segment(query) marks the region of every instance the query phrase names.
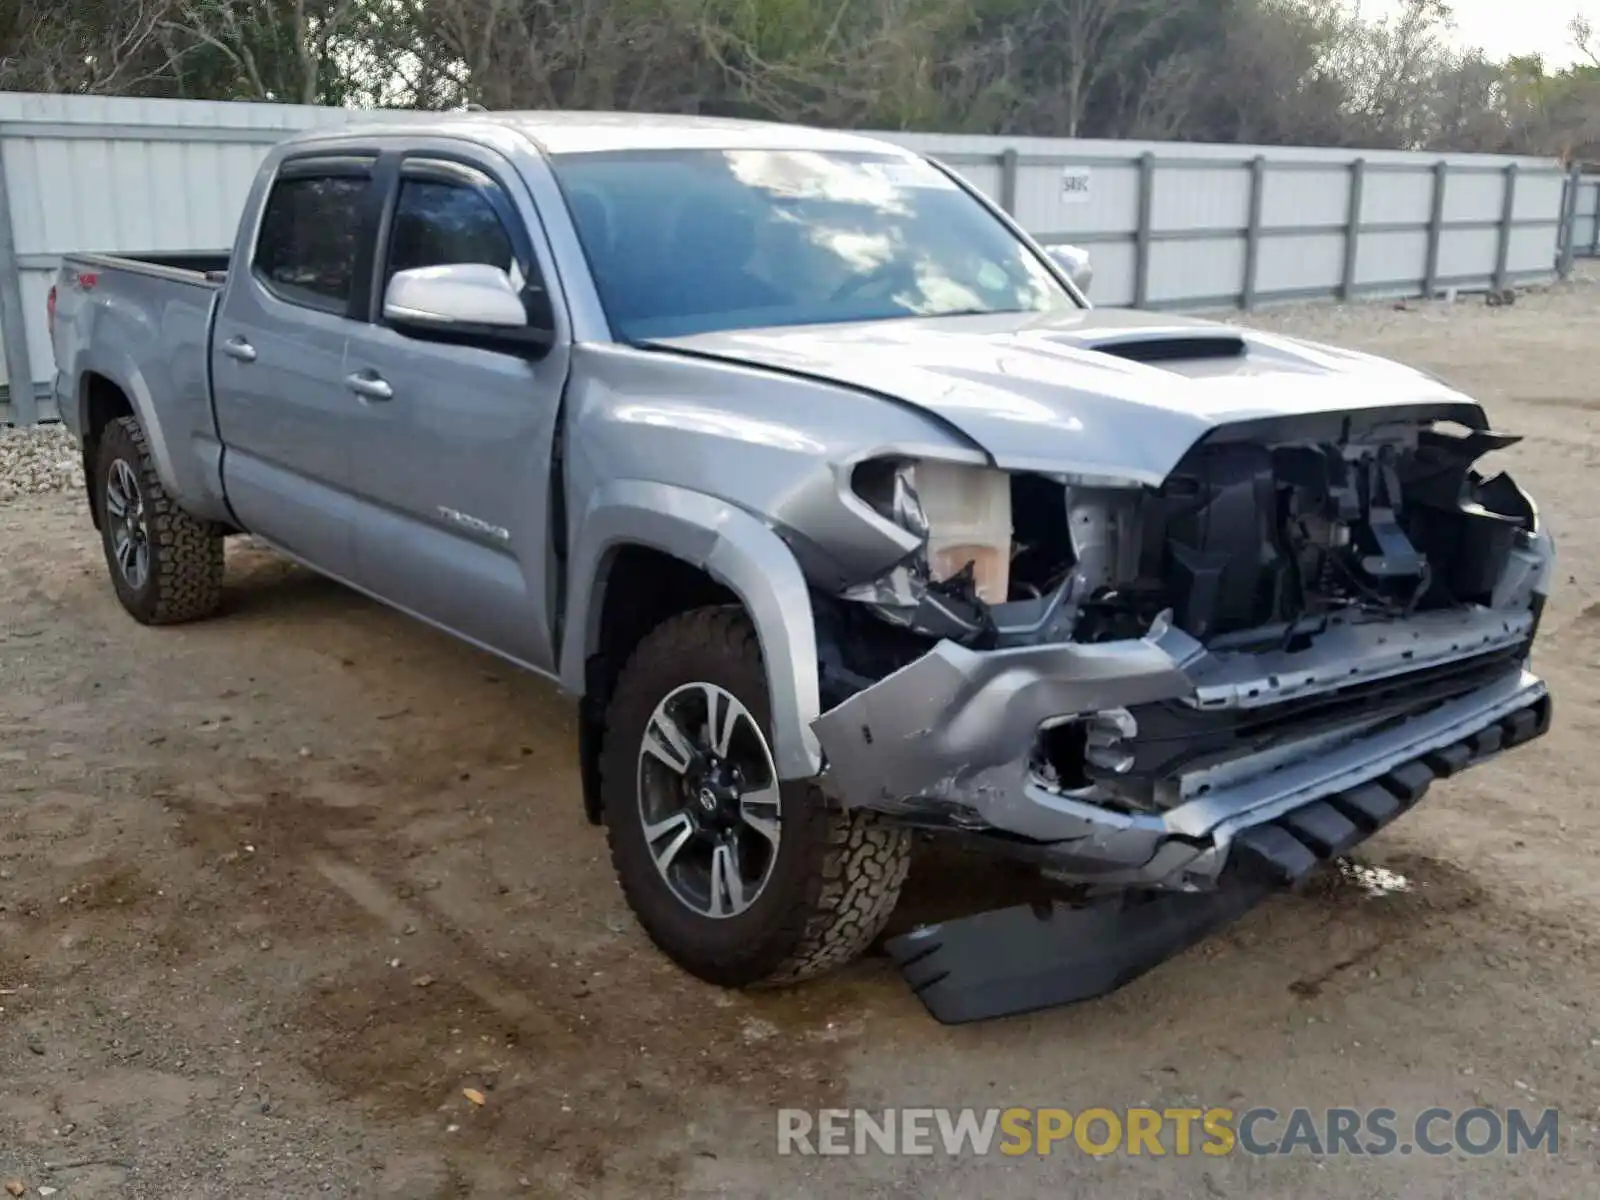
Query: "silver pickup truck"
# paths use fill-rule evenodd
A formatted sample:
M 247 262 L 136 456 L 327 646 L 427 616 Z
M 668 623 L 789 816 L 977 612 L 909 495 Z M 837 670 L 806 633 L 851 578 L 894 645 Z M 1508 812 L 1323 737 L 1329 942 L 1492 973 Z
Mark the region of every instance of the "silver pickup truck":
M 1081 997 L 1115 986 L 1184 941 L 1169 927 L 1301 878 L 1410 808 L 1431 781 L 1545 732 L 1550 698 L 1527 666 L 1554 553 L 1531 500 L 1509 477 L 1474 465 L 1515 440 L 1492 431 L 1481 406 L 1428 375 L 1367 356 L 1192 319 L 1091 308 L 1069 270 L 959 176 L 906 150 L 853 135 L 751 123 L 587 114 L 465 114 L 299 135 L 270 153 L 249 196 L 230 259 L 148 260 L 70 255 L 52 297 L 58 408 L 81 442 L 89 498 L 119 600 L 137 621 L 162 625 L 206 617 L 223 601 L 224 539 L 244 530 L 312 568 L 555 681 L 580 699 L 579 753 L 585 813 L 606 828 L 622 892 L 655 943 L 692 973 L 730 987 L 799 979 L 853 959 L 878 937 L 897 899 L 917 830 L 1036 864 L 1099 923 L 1044 949 L 1014 920 L 916 930 L 888 946 L 935 1013 L 953 1020 Z

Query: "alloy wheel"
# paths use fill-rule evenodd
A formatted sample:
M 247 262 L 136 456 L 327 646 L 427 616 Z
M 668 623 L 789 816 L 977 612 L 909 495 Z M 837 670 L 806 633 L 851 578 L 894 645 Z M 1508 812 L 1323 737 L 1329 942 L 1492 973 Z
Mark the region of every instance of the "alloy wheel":
M 105 503 L 110 525 L 112 547 L 118 568 L 127 585 L 136 591 L 142 589 L 150 574 L 150 543 L 143 496 L 134 470 L 124 459 L 116 458 L 113 463 L 106 485 Z
M 772 877 L 781 840 L 782 800 L 772 750 L 754 717 L 739 699 L 718 685 L 701 682 L 678 687 L 656 706 L 642 739 L 638 757 L 638 795 L 645 840 L 656 868 L 679 901 L 702 917 L 724 919 L 741 915 L 756 902 Z

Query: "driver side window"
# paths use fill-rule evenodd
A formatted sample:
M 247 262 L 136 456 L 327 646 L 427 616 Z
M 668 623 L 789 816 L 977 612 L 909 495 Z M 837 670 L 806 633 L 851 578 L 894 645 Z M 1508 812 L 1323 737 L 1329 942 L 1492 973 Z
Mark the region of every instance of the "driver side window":
M 391 231 L 384 284 L 398 271 L 424 267 L 464 264 L 493 265 L 516 275 L 512 238 L 483 188 L 425 178 L 407 178 L 402 180 Z

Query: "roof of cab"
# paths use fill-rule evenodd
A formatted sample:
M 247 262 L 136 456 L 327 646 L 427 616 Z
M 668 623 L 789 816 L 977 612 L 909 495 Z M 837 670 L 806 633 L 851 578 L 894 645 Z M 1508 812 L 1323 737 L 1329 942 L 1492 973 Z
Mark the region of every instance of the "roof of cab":
M 910 153 L 890 143 L 859 135 L 804 126 L 724 118 L 654 114 L 564 111 L 461 112 L 457 113 L 374 113 L 345 124 L 311 129 L 292 140 L 299 141 L 364 132 L 395 132 L 397 127 L 411 133 L 438 132 L 463 133 L 475 126 L 509 128 L 527 137 L 549 154 L 658 149 L 771 149 L 874 152 L 902 155 Z

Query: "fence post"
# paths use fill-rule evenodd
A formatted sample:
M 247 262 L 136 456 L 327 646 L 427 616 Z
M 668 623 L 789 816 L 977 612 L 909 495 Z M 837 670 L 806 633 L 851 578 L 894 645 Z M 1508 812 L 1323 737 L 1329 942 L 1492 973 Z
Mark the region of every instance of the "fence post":
M 4 142 L 0 139 L 0 330 L 3 334 L 4 356 L 7 370 L 12 421 L 19 426 L 29 426 L 37 421 L 36 399 L 29 352 L 27 326 L 22 297 L 20 272 L 4 160 Z
M 1597 181 L 1595 188 L 1595 203 L 1591 231 L 1590 257 L 1600 257 L 1600 181 Z
M 1349 190 L 1347 224 L 1340 298 L 1348 303 L 1355 295 L 1358 249 L 1364 199 L 1364 184 L 1367 164 L 1365 158 L 1358 158 L 1351 164 Z
M 1581 181 L 1581 165 L 1574 161 L 1569 168 L 1563 199 L 1561 250 L 1558 266 L 1559 277 L 1563 279 L 1569 278 L 1573 270 L 1575 251 L 1575 225 L 1577 206 L 1577 194 Z
M 1016 213 L 1018 180 L 1019 176 L 1019 154 L 1015 148 L 1006 148 L 999 157 L 999 164 L 1001 173 L 999 203 L 1004 212 L 1014 217 Z
M 1433 168 L 1434 179 L 1431 212 L 1429 226 L 1423 292 L 1424 299 L 1430 299 L 1436 294 L 1437 288 L 1441 244 L 1444 227 L 1444 217 L 1448 175 L 1448 161 L 1440 160 Z
M 1154 153 L 1146 151 L 1140 158 L 1140 179 L 1138 224 L 1136 236 L 1135 291 L 1134 308 L 1145 308 L 1149 298 L 1149 282 L 1152 242 L 1152 225 L 1156 159 Z
M 1241 307 L 1248 312 L 1255 307 L 1262 225 L 1263 203 L 1268 159 L 1263 155 L 1257 155 L 1251 163 L 1251 184 L 1241 296 Z
M 1505 170 L 1504 190 L 1501 221 L 1498 233 L 1497 255 L 1494 276 L 1494 287 L 1496 291 L 1504 291 L 1508 285 L 1508 266 L 1515 211 L 1519 165 L 1513 161 Z

